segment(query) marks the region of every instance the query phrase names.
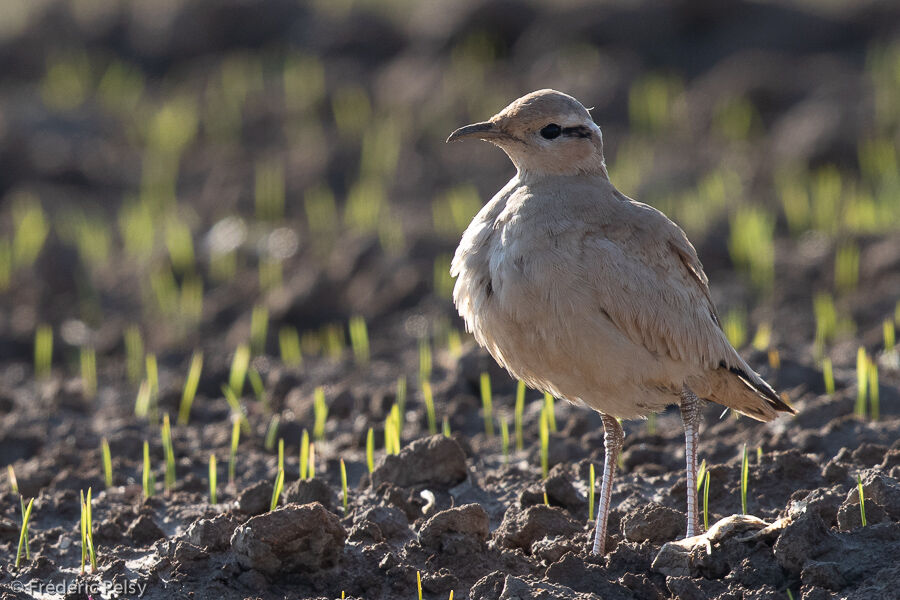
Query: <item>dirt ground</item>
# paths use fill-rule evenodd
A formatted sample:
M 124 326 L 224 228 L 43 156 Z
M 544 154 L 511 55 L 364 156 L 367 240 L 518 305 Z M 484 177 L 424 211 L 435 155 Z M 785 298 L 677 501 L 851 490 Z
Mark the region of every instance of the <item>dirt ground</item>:
M 753 599 L 896 598 L 900 584 L 900 348 L 885 348 L 884 326 L 900 317 L 900 116 L 900 8 L 893 2 L 833 3 L 634 3 L 430 2 L 44 1 L 15 11 L 0 31 L 0 266 L 14 264 L 0 295 L 0 464 L 13 466 L 19 491 L 0 475 L 0 598 L 415 599 L 419 576 L 424 599 Z M 542 478 L 539 433 L 544 399 L 528 390 L 523 421 L 524 447 L 504 457 L 499 426 L 512 420 L 517 385 L 464 332 L 447 293 L 447 262 L 463 221 L 513 173 L 496 148 L 442 144 L 454 127 L 486 118 L 519 95 L 546 86 L 580 97 L 603 130 L 612 183 L 674 216 L 696 244 L 721 315 L 737 315 L 748 332 L 740 351 L 799 411 L 765 425 L 705 406 L 699 448 L 709 472 L 708 524 L 741 512 L 741 451 L 749 451 L 748 513 L 774 526 L 727 534 L 681 558 L 659 551 L 685 533 L 685 487 L 682 425 L 674 407 L 651 422 L 625 422 L 625 447 L 615 483 L 606 556 L 589 555 L 588 469 L 604 466 L 600 416 L 558 400 L 548 446 L 549 475 Z M 264 306 L 268 328 L 250 363 L 264 383 L 264 403 L 247 383 L 239 400 L 246 416 L 233 483 L 226 481 L 234 411 L 223 395 L 236 347 L 252 339 L 251 312 Z M 745 206 L 760 207 L 773 219 L 771 286 L 754 283 L 731 246 Z M 158 389 L 150 418 L 135 416 L 143 369 L 130 378 L 126 334 L 135 327 L 158 362 Z M 19 216 L 31 197 L 42 205 L 49 232 L 34 261 L 17 270 Z M 79 492 L 91 488 L 98 571 L 80 575 Z M 302 431 L 313 431 L 317 387 L 329 406 L 323 439 L 315 441 L 315 479 L 299 480 Z M 785 198 L 784 173 L 809 174 L 810 212 L 800 228 Z M 876 417 L 870 388 L 865 416 L 856 414 L 858 348 L 878 367 Z M 399 455 L 384 455 L 385 426 L 403 377 L 408 383 Z M 174 425 L 193 352 L 202 350 L 204 363 L 188 425 Z M 265 439 L 275 415 L 284 445 L 284 489 L 278 509 L 269 511 L 279 457 Z M 823 291 L 833 295 L 837 333 L 819 344 L 814 303 Z M 55 332 L 52 371 L 35 374 L 35 330 L 43 323 Z M 445 419 L 451 435 L 429 435 L 421 349 L 433 352 L 430 376 L 438 430 Z M 824 212 L 820 200 L 835 188 L 840 203 L 872 193 L 875 213 Z M 171 414 L 176 483 L 164 491 L 165 462 L 158 416 Z M 21 520 L 20 496 L 34 501 L 28 539 L 31 558 L 15 568 Z M 355 314 L 366 318 L 370 359 L 355 358 L 346 323 Z M 497 434 L 486 436 L 480 388 L 483 373 L 490 374 Z M 300 332 L 303 364 L 287 364 L 279 343 L 284 326 Z M 78 350 L 96 349 L 97 392 L 86 394 Z M 858 252 L 856 277 L 847 284 L 835 262 L 851 246 Z M 145 439 L 158 484 L 148 499 L 141 482 Z M 217 504 L 209 501 L 209 454 L 219 460 Z M 105 487 L 101 440 L 109 442 L 114 485 Z M 662 94 L 664 109 L 642 108 L 634 93 Z M 189 310 L 190 282 L 200 282 L 202 310 Z M 826 390 L 822 356 L 831 359 L 835 390 Z M 375 470 L 366 467 L 368 429 L 375 439 Z M 348 504 L 342 507 L 341 460 L 347 466 Z

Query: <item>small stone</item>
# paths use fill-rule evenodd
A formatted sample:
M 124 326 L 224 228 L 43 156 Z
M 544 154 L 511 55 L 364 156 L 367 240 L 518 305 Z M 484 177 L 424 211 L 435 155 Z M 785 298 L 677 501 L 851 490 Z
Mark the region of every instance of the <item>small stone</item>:
M 337 516 L 317 503 L 303 505 L 288 504 L 276 510 L 252 518 L 236 529 L 231 540 L 232 548 L 240 565 L 247 569 L 254 569 L 266 574 L 312 571 L 332 566 L 337 563 L 343 550 L 346 534 Z
M 389 482 L 401 487 L 408 487 L 420 485 L 429 485 L 447 488 L 457 485 L 467 477 L 467 470 L 464 452 L 456 441 L 441 435 L 436 435 L 417 440 L 402 449 L 399 455 L 386 455 L 380 459 L 371 476 L 373 486 L 377 488 L 382 483 Z
M 151 517 L 145 514 L 142 514 L 127 528 L 126 535 L 135 542 L 139 544 L 150 544 L 165 537 L 164 533 L 156 524 Z
M 490 533 L 488 515 L 479 504 L 468 504 L 439 512 L 430 518 L 423 524 L 419 534 L 419 543 L 426 549 L 448 555 L 459 555 L 483 550 Z
M 190 525 L 186 533 L 186 538 L 191 544 L 209 551 L 225 550 L 228 546 L 232 535 L 239 522 L 232 514 L 221 514 L 211 518 L 202 518 L 195 521 Z

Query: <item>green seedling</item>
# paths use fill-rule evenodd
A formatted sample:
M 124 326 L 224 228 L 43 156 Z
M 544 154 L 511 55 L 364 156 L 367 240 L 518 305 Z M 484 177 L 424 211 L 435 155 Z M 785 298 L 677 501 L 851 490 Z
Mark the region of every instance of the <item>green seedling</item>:
M 107 439 L 104 437 L 101 442 L 101 453 L 104 476 L 104 480 L 106 488 L 112 487 L 113 483 L 113 474 L 110 448 Z
M 266 340 L 267 336 L 269 315 L 266 307 L 257 305 L 252 308 L 250 331 L 250 347 L 252 355 L 261 355 L 265 353 Z
M 878 365 L 874 360 L 868 360 L 867 378 L 868 380 L 867 385 L 869 400 L 869 412 L 872 420 L 877 421 L 880 417 L 879 377 L 878 372 Z
M 270 409 L 268 398 L 260 373 L 253 367 L 248 370 L 248 376 L 254 396 L 261 406 L 264 412 L 268 413 Z
M 280 288 L 283 282 L 283 270 L 281 261 L 274 258 L 262 258 L 258 264 L 258 278 L 260 290 L 264 292 Z
M 284 442 L 283 438 L 279 438 L 278 445 L 278 463 L 277 461 L 279 471 L 284 471 Z
M 352 349 L 356 363 L 361 366 L 368 364 L 370 358 L 369 341 L 366 322 L 362 316 L 353 316 L 349 322 L 349 331 Z
M 368 178 L 357 182 L 351 186 L 348 192 L 345 205 L 344 218 L 345 225 L 350 229 L 362 233 L 375 232 L 382 217 L 386 215 L 388 209 L 384 185 L 380 178 Z
M 385 450 L 386 454 L 399 454 L 401 446 L 400 443 L 400 437 L 398 425 L 398 414 L 397 405 L 394 404 L 385 421 L 384 432 L 385 430 Z
M 323 440 L 325 435 L 325 427 L 328 414 L 328 407 L 325 400 L 324 390 L 320 385 L 314 389 L 314 438 L 318 441 Z
M 277 474 L 270 503 L 270 512 L 275 510 L 278 504 L 283 489 L 284 479 L 284 470 L 280 469 Z
M 748 454 L 746 442 L 743 447 L 741 470 L 740 490 L 741 496 L 742 514 L 747 514 L 747 497 L 749 477 L 749 467 Z
M 707 470 L 705 473 L 704 481 L 703 502 L 703 510 L 704 530 L 708 531 L 709 527 L 708 522 L 708 504 L 709 496 L 710 476 L 710 472 Z
M 303 363 L 299 336 L 295 327 L 286 326 L 279 329 L 279 349 L 282 362 L 287 366 L 294 368 L 300 367 Z
M 333 192 L 325 184 L 319 184 L 308 189 L 304 197 L 304 207 L 309 230 L 315 240 L 319 252 L 328 249 L 333 238 L 339 227 L 339 216 Z
M 754 349 L 761 351 L 768 349 L 771 344 L 772 329 L 770 323 L 764 322 L 759 325 L 751 343 Z
M 588 520 L 592 521 L 594 517 L 595 491 L 595 467 L 592 462 L 589 466 L 588 498 L 589 510 Z
M 885 352 L 892 352 L 896 344 L 896 333 L 895 324 L 892 319 L 885 319 L 883 322 L 883 332 L 884 348 Z
M 29 535 L 29 529 L 27 523 L 26 525 L 23 520 L 23 526 L 25 529 L 25 542 L 24 546 L 25 552 L 25 556 L 26 560 L 31 560 L 30 548 L 28 539 Z M 23 516 L 25 515 L 27 508 L 24 501 L 24 497 L 20 496 L 20 509 Z
M 222 388 L 223 395 L 231 410 L 233 418 L 237 419 L 245 433 L 249 434 L 251 430 L 246 414 L 235 392 L 229 386 L 223 385 Z
M 486 437 L 491 438 L 494 434 L 494 429 L 492 403 L 492 395 L 490 378 L 488 373 L 484 372 L 480 374 L 480 388 Z
M 835 383 L 831 358 L 825 357 L 822 364 L 825 389 L 826 395 L 833 395 L 835 392 Z
M 703 484 L 707 468 L 705 459 L 703 459 L 698 470 L 698 473 L 696 485 L 697 491 L 699 492 Z
M 284 218 L 285 193 L 285 177 L 284 166 L 280 160 L 274 159 L 266 159 L 257 162 L 255 168 L 255 215 L 258 220 L 265 221 L 276 221 Z
M 14 469 L 13 465 L 7 465 L 7 473 L 11 490 L 15 494 L 19 494 L 19 488 L 17 480 Z
M 769 293 L 774 287 L 774 234 L 775 218 L 763 208 L 756 206 L 745 206 L 737 209 L 730 221 L 730 230 L 729 249 L 732 259 L 736 266 L 747 273 L 751 282 L 760 292 Z
M 346 514 L 348 506 L 348 488 L 346 467 L 343 458 L 341 458 L 340 461 L 341 486 L 342 490 L 342 504 L 344 513 Z
M 735 348 L 741 348 L 745 345 L 747 337 L 747 315 L 745 310 L 738 308 L 734 308 L 726 312 L 722 321 L 722 327 L 728 339 Z
M 308 471 L 309 479 L 311 480 L 315 478 L 315 444 L 310 442 L 309 447 L 309 464 Z
M 421 389 L 426 409 L 426 417 L 428 426 L 429 434 L 433 435 L 437 433 L 436 416 L 434 404 L 432 387 L 427 379 L 423 379 L 421 382 Z
M 151 402 L 151 398 L 150 385 L 148 381 L 143 380 L 139 387 L 135 402 L 134 415 L 139 418 L 145 418 L 148 416 Z
M 80 362 L 82 385 L 82 391 L 84 398 L 89 399 L 94 398 L 97 391 L 97 378 L 96 355 L 94 348 L 82 347 L 80 351 Z
M 324 341 L 325 354 L 333 361 L 337 362 L 342 358 L 345 347 L 344 331 L 342 326 L 338 325 L 328 325 L 323 328 L 321 337 Z
M 142 480 L 142 484 L 144 496 L 145 499 L 152 497 L 155 490 L 155 476 L 153 472 L 150 460 L 149 445 L 148 441 L 146 439 L 143 444 L 143 457 Z
M 817 355 L 821 355 L 824 351 L 825 347 L 835 339 L 838 327 L 838 318 L 836 309 L 831 295 L 824 293 L 819 293 L 814 296 L 813 303 L 813 310 L 816 322 L 816 332 L 815 345 Z
M 244 384 L 251 356 L 251 352 L 249 346 L 245 345 L 239 345 L 235 351 L 231 365 L 228 387 L 231 389 L 235 396 L 240 397 L 243 393 Z
M 788 598 L 788 600 L 794 600 L 794 597 L 790 589 L 786 589 L 786 593 Z
M 859 247 L 854 243 L 850 242 L 838 247 L 835 258 L 835 286 L 839 293 L 851 292 L 857 288 L 859 277 L 859 264 L 860 260 Z
M 555 401 L 553 395 L 545 391 L 544 398 L 544 407 L 546 411 L 548 419 L 548 424 L 552 433 L 557 432 L 557 427 L 555 415 Z
M 861 482 L 860 476 L 858 474 L 857 479 L 857 489 L 858 493 L 860 510 L 861 522 L 863 527 L 867 526 L 867 523 L 865 509 L 865 502 L 863 486 Z
M 435 295 L 440 298 L 452 298 L 454 284 L 454 280 L 450 273 L 452 257 L 446 254 L 441 254 L 434 258 L 433 269 L 433 286 Z
M 185 381 L 179 410 L 178 425 L 187 425 L 189 422 L 190 412 L 198 387 L 202 370 L 203 362 L 203 353 L 200 351 L 195 351 L 192 356 L 188 374 Z
M 501 429 L 501 447 L 504 463 L 508 463 L 509 459 L 509 433 L 508 418 L 504 415 L 501 419 L 500 423 Z
M 299 461 L 299 474 L 301 480 L 306 480 L 309 466 L 310 447 L 309 432 L 304 428 L 302 432 L 301 441 Z
M 91 488 L 89 488 L 86 497 L 82 489 L 80 494 L 81 512 L 80 526 L 81 540 L 81 574 L 85 573 L 85 559 L 89 556 L 91 567 L 91 573 L 96 572 L 97 567 L 95 547 L 93 541 L 92 530 L 93 532 L 91 505 Z
M 21 527 L 17 551 L 15 565 L 16 570 L 20 567 L 23 552 L 27 547 L 28 525 L 32 511 L 34 499 L 32 497 L 27 506 L 23 511 L 22 527 Z
M 275 441 L 277 438 L 278 429 L 280 424 L 280 418 L 278 414 L 275 414 L 270 421 L 266 432 L 264 444 L 266 451 L 272 451 L 274 447 Z
M 164 229 L 164 240 L 174 272 L 180 275 L 193 272 L 195 263 L 195 254 L 192 235 L 190 228 L 184 221 L 176 215 L 172 215 L 166 222 Z
M 166 468 L 165 471 L 165 489 L 167 493 L 171 491 L 174 486 L 176 481 L 175 460 L 174 450 L 171 433 L 171 429 L 169 415 L 165 414 L 163 417 L 163 423 L 161 431 L 162 443 L 165 459 Z
M 433 365 L 432 360 L 432 354 L 431 347 L 427 338 L 422 338 L 419 342 L 419 377 L 420 381 L 429 381 L 432 373 L 432 369 Z
M 145 368 L 147 376 L 146 380 L 148 385 L 148 398 L 146 415 L 154 425 L 158 424 L 158 407 L 159 385 L 158 364 L 155 354 L 148 354 L 145 358 Z
M 442 420 L 442 435 L 445 437 L 451 437 L 451 428 L 449 419 L 448 415 L 443 415 Z
M 421 572 L 417 570 L 417 596 L 418 600 L 422 600 L 423 596 L 421 576 Z
M 126 352 L 126 364 L 128 377 L 130 381 L 136 383 L 141 380 L 144 373 L 144 346 L 139 327 L 133 325 L 127 328 L 124 334 L 124 340 Z
M 38 198 L 32 194 L 28 192 L 17 194 L 12 203 L 13 230 L 12 251 L 12 264 L 18 268 L 30 268 L 40 254 L 50 230 L 50 226 Z
M 523 427 L 523 422 L 526 386 L 523 381 L 518 381 L 517 386 L 515 402 L 514 415 L 515 445 L 517 451 L 522 451 L 524 446 Z
M 855 407 L 855 415 L 861 418 L 865 418 L 866 414 L 866 405 L 868 381 L 868 364 L 869 360 L 866 352 L 863 347 L 858 347 L 856 366 L 857 374 L 857 395 Z
M 462 353 L 462 343 L 459 330 L 451 329 L 447 334 L 447 351 L 452 358 L 459 358 Z
M 761 464 L 763 457 L 763 453 L 762 448 L 758 446 L 756 454 L 757 458 L 757 464 Z
M 396 387 L 396 403 L 399 408 L 400 422 L 400 429 L 402 431 L 406 414 L 407 386 L 407 381 L 405 375 L 397 378 Z
M 541 414 L 539 427 L 540 443 L 540 456 L 542 476 L 543 478 L 547 477 L 549 470 L 549 424 L 545 409 Z
M 9 288 L 12 278 L 13 262 L 11 245 L 6 237 L 0 237 L 0 291 L 5 291 Z
M 545 488 L 545 490 L 543 492 L 543 502 L 545 506 L 549 506 L 549 502 L 548 495 Z
M 209 458 L 209 465 L 208 469 L 209 477 L 209 497 L 211 505 L 217 505 L 217 465 L 216 458 L 214 453 L 210 453 Z
M 241 427 L 240 420 L 236 415 L 232 415 L 232 430 L 230 446 L 230 451 L 228 469 L 228 482 L 229 486 L 233 485 L 235 480 L 236 462 L 238 448 L 240 440 Z
M 374 431 L 373 427 L 369 427 L 367 432 L 366 441 L 366 462 L 370 475 L 374 470 Z
M 52 368 L 53 340 L 53 333 L 52 328 L 48 325 L 40 325 L 37 329 L 35 334 L 34 351 L 34 364 L 35 376 L 39 378 L 45 378 L 49 376 Z

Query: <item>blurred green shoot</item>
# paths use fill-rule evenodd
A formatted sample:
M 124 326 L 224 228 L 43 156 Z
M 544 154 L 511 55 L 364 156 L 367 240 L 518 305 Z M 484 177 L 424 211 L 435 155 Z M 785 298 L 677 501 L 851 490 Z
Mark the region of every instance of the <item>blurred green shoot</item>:
M 543 503 L 545 506 L 549 506 L 549 501 L 547 492 L 545 487 L 543 494 Z
M 299 474 L 301 480 L 306 480 L 307 478 L 309 463 L 310 440 L 308 431 L 304 428 L 302 432 L 301 441 L 299 461 Z
M 764 322 L 759 325 L 751 343 L 754 349 L 759 351 L 763 351 L 769 348 L 771 344 L 771 337 L 772 331 L 770 323 Z
M 773 240 L 775 223 L 773 216 L 761 207 L 747 205 L 738 208 L 730 220 L 729 250 L 733 261 L 737 267 L 747 272 L 751 282 L 760 292 L 769 293 L 774 287 L 774 244 Z
M 228 482 L 229 486 L 233 486 L 235 479 L 237 454 L 240 441 L 240 435 L 241 431 L 240 420 L 235 414 L 232 414 L 232 426 L 228 470 Z
M 400 430 L 402 431 L 406 414 L 407 386 L 407 381 L 405 376 L 399 376 L 396 382 L 396 403 L 399 409 L 400 425 Z
M 198 350 L 193 353 L 187 377 L 184 384 L 182 396 L 179 408 L 178 425 L 186 425 L 189 423 L 190 412 L 198 387 L 202 370 L 203 362 L 203 353 Z
M 113 474 L 112 467 L 111 452 L 108 440 L 104 437 L 101 442 L 101 454 L 104 476 L 104 480 L 106 488 L 111 488 L 113 484 Z
M 349 330 L 352 349 L 357 365 L 364 365 L 368 364 L 370 358 L 369 341 L 366 322 L 363 317 L 358 315 L 350 318 L 349 325 Z
M 270 409 L 268 398 L 261 376 L 256 368 L 251 366 L 248 371 L 248 376 L 254 396 L 264 412 L 268 413 Z
M 232 360 L 229 378 L 229 387 L 236 397 L 240 397 L 243 393 L 243 389 L 246 375 L 249 365 L 251 354 L 249 346 L 245 345 L 239 345 L 236 349 Z
M 867 387 L 869 399 L 869 412 L 872 420 L 878 421 L 880 417 L 880 399 L 878 366 L 875 361 L 870 359 L 868 362 L 867 375 Z
M 167 413 L 163 415 L 163 424 L 161 430 L 161 435 L 166 467 L 164 483 L 166 492 L 170 493 L 176 483 L 175 459 L 169 415 Z
M 262 257 L 258 264 L 258 275 L 259 287 L 262 292 L 266 292 L 280 288 L 283 282 L 283 269 L 281 260 L 270 257 Z
M 280 499 L 284 483 L 284 469 L 279 469 L 273 488 L 270 504 L 270 512 L 275 510 Z
M 22 527 L 24 530 L 25 535 L 24 540 L 24 544 L 25 556 L 26 560 L 31 560 L 30 546 L 28 538 L 29 536 L 29 528 L 28 523 L 25 523 L 24 516 L 28 509 L 25 504 L 24 497 L 20 495 L 19 497 L 20 503 L 20 509 L 23 516 L 23 520 Z
M 729 341 L 735 348 L 740 349 L 745 345 L 747 337 L 747 315 L 745 309 L 733 308 L 726 312 L 722 323 L 722 327 Z
M 364 130 L 371 119 L 372 108 L 366 91 L 361 85 L 345 85 L 334 90 L 332 97 L 332 109 L 335 123 L 341 136 L 345 138 L 357 138 Z
M 214 453 L 210 453 L 209 458 L 209 465 L 208 469 L 209 477 L 209 501 L 211 505 L 217 505 L 217 467 L 216 458 Z
M 244 432 L 249 434 L 251 430 L 249 422 L 245 413 L 244 407 L 241 405 L 240 401 L 231 388 L 223 384 L 221 388 L 224 397 L 230 408 L 232 413 L 232 418 L 237 419 Z
M 460 336 L 460 332 L 454 328 L 449 331 L 447 335 L 447 352 L 454 358 L 460 358 L 462 351 L 462 342 Z
M 435 295 L 440 298 L 451 298 L 454 286 L 454 280 L 450 273 L 451 262 L 452 258 L 447 254 L 441 254 L 434 258 L 433 273 L 433 284 Z
M 348 488 L 346 467 L 343 458 L 341 458 L 340 461 L 341 486 L 342 490 L 342 504 L 344 513 L 346 514 L 348 506 Z
M 395 455 L 400 453 L 400 433 L 398 427 L 398 415 L 397 406 L 395 403 L 385 420 L 384 428 L 385 440 L 385 453 L 389 455 Z
M 515 400 L 514 417 L 515 442 L 516 450 L 520 451 L 524 448 L 523 426 L 524 406 L 526 385 L 522 381 L 518 381 Z
M 87 400 L 96 397 L 97 387 L 97 377 L 96 356 L 95 349 L 88 347 L 82 347 L 80 350 L 80 363 L 83 395 Z
M 282 76 L 283 82 L 285 109 L 294 112 L 303 112 L 311 108 L 323 99 L 325 92 L 325 69 L 318 57 L 298 54 L 285 57 Z
M 139 387 L 135 402 L 134 415 L 139 418 L 144 418 L 148 417 L 151 400 L 150 386 L 148 380 L 143 380 Z
M 309 447 L 309 462 L 308 471 L 309 479 L 311 480 L 315 478 L 315 444 L 310 442 Z
M 155 490 L 155 476 L 152 470 L 149 451 L 149 444 L 147 440 L 144 440 L 143 447 L 142 483 L 143 493 L 145 499 L 152 497 Z
M 377 230 L 382 213 L 385 209 L 386 203 L 386 194 L 383 184 L 377 179 L 366 179 L 353 184 L 348 193 L 345 206 L 344 217 L 345 225 L 352 230 L 365 233 Z
M 896 345 L 896 330 L 894 321 L 890 319 L 885 319 L 883 322 L 883 331 L 884 349 L 886 353 L 892 352 Z
M 159 389 L 158 363 L 155 354 L 146 354 L 145 361 L 145 367 L 147 376 L 146 380 L 148 384 L 151 398 L 151 402 L 155 402 L 158 397 Z
M 366 440 L 366 462 L 370 475 L 374 470 L 374 431 L 373 427 L 369 427 L 367 431 Z
M 501 447 L 504 463 L 508 463 L 509 459 L 509 427 L 507 415 L 503 415 L 500 422 L 501 432 Z
M 540 441 L 540 456 L 542 477 L 546 478 L 549 471 L 549 425 L 546 410 L 542 410 L 539 427 Z
M 280 423 L 280 418 L 278 414 L 272 415 L 272 417 L 268 425 L 264 440 L 264 448 L 270 452 L 274 449 L 275 441 L 276 440 Z
M 91 567 L 91 573 L 96 572 L 97 567 L 96 560 L 96 554 L 93 539 L 92 513 L 91 510 L 91 488 L 89 488 L 86 497 L 83 490 L 80 491 L 81 516 L 80 521 L 81 545 L 81 574 L 83 575 L 85 571 L 85 559 L 89 556 Z
M 865 500 L 863 487 L 860 476 L 857 474 L 857 487 L 859 502 L 860 509 L 861 521 L 863 527 L 867 526 L 867 522 L 865 508 Z
M 704 530 L 708 531 L 709 527 L 708 522 L 708 513 L 709 515 L 708 506 L 709 496 L 710 476 L 710 472 L 711 471 L 707 470 L 703 479 L 703 489 L 704 487 L 703 496 L 703 510 Z
M 279 329 L 279 347 L 282 362 L 287 366 L 294 368 L 300 367 L 303 363 L 298 332 L 295 327 L 286 326 Z
M 751 101 L 744 97 L 736 97 L 721 101 L 716 105 L 712 121 L 712 128 L 719 135 L 729 140 L 738 141 L 746 140 L 751 136 L 759 119 L 756 109 Z
M 192 234 L 190 228 L 184 220 L 173 213 L 166 221 L 164 231 L 164 242 L 169 255 L 173 271 L 178 274 L 186 274 L 194 271 L 195 263 L 195 254 Z
M 307 221 L 310 233 L 322 244 L 326 240 L 330 240 L 337 231 L 339 226 L 338 213 L 334 196 L 331 190 L 323 184 L 311 188 L 305 193 L 304 203 Z
M 342 357 L 345 346 L 344 331 L 342 326 L 332 324 L 323 328 L 323 335 L 326 355 L 334 361 L 339 361 Z
M 440 234 L 451 239 L 456 239 L 465 229 L 476 214 L 481 209 L 482 201 L 477 189 L 472 185 L 463 185 L 451 189 L 443 196 L 434 200 L 432 204 L 432 212 L 434 229 Z
M 488 372 L 482 372 L 480 376 L 480 388 L 486 437 L 491 438 L 494 434 L 494 429 L 492 403 L 492 394 L 490 378 Z
M 12 246 L 12 263 L 17 268 L 27 268 L 31 267 L 41 252 L 50 228 L 40 202 L 32 193 L 20 193 L 12 202 L 13 235 Z
M 707 468 L 706 461 L 707 460 L 703 459 L 698 470 L 697 482 L 696 483 L 697 491 L 699 491 L 703 483 Z
M 328 407 L 325 398 L 324 390 L 320 385 L 314 389 L 314 417 L 315 421 L 314 426 L 314 438 L 318 441 L 323 440 L 325 435 L 325 427 L 328 414 Z
M 838 247 L 835 258 L 835 287 L 839 293 L 845 293 L 854 291 L 858 287 L 859 273 L 860 253 L 857 245 L 851 241 Z
M 426 379 L 421 380 L 421 389 L 426 410 L 426 417 L 428 426 L 429 434 L 433 435 L 437 433 L 436 416 L 432 388 L 430 382 Z
M 284 471 L 284 439 L 279 437 L 278 444 L 278 457 L 277 462 L 279 471 Z
M 825 389 L 825 393 L 828 395 L 833 395 L 835 391 L 835 383 L 831 358 L 825 357 L 823 361 L 822 365 Z
M 0 291 L 6 291 L 9 287 L 12 279 L 13 263 L 12 251 L 10 241 L 5 237 L 0 237 Z
M 16 570 L 20 567 L 23 551 L 27 546 L 28 528 L 33 506 L 34 499 L 32 498 L 23 512 L 22 526 L 20 532 L 15 564 Z
M 52 329 L 49 325 L 43 324 L 36 329 L 34 347 L 34 364 L 35 376 L 39 378 L 47 378 L 50 374 L 52 365 L 53 343 L 53 333 Z
M 268 326 L 268 310 L 265 306 L 257 305 L 252 308 L 250 331 L 250 347 L 252 355 L 260 355 L 265 354 L 266 341 Z
M 419 341 L 419 377 L 420 381 L 429 381 L 432 373 L 432 353 L 430 344 L 427 338 L 421 338 Z
M 857 375 L 857 395 L 854 413 L 857 417 L 865 418 L 866 414 L 866 403 L 868 391 L 868 364 L 869 360 L 866 352 L 864 348 L 860 346 L 857 353 L 856 369 Z
M 255 166 L 255 215 L 258 221 L 276 221 L 284 218 L 285 193 L 285 178 L 284 165 L 280 160 L 272 158 L 258 161 Z
M 14 469 L 13 465 L 7 465 L 7 473 L 10 486 L 11 490 L 14 494 L 19 494 L 19 489 L 17 480 Z
M 101 78 L 97 90 L 97 95 L 100 102 L 107 110 L 120 115 L 127 115 L 136 109 L 144 90 L 144 79 L 141 70 L 115 59 L 110 64 Z
M 588 497 L 589 511 L 588 520 L 592 521 L 594 517 L 595 493 L 595 482 L 596 478 L 595 471 L 595 467 L 593 463 L 590 463 L 589 468 Z
M 759 446 L 758 445 L 756 454 L 757 460 L 757 464 L 761 464 L 763 456 L 763 452 L 761 446 Z
M 445 437 L 451 437 L 451 429 L 448 415 L 444 414 L 442 418 L 442 435 Z
M 741 496 L 742 514 L 747 515 L 747 498 L 749 478 L 749 466 L 747 446 L 745 442 L 743 448 L 741 471 L 740 490 Z
M 683 91 L 683 84 L 677 76 L 652 73 L 642 77 L 633 83 L 629 90 L 628 101 L 628 109 L 630 121 L 636 128 L 651 133 L 655 133 L 668 129 L 677 123 L 675 106 Z
M 126 361 L 128 377 L 131 382 L 136 383 L 141 380 L 144 373 L 144 345 L 140 330 L 138 326 L 132 325 L 125 330 L 124 339 L 126 354 Z
M 544 397 L 544 409 L 547 415 L 550 432 L 557 433 L 557 425 L 555 415 L 555 401 L 553 395 L 548 392 L 545 392 Z
M 790 589 L 786 589 L 786 595 L 787 593 L 788 600 L 794 600 L 794 597 Z

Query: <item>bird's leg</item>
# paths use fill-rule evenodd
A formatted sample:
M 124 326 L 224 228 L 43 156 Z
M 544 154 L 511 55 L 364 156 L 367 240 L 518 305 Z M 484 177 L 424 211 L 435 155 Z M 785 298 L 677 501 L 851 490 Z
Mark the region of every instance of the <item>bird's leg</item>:
M 694 393 L 686 388 L 682 391 L 680 408 L 685 434 L 685 450 L 687 486 L 686 490 L 687 500 L 687 526 L 686 537 L 691 537 L 700 534 L 697 489 L 697 455 L 699 439 L 700 407 L 700 401 Z
M 604 553 L 613 477 L 617 462 L 624 440 L 624 433 L 620 424 L 614 417 L 601 413 L 604 429 L 605 459 L 600 494 L 596 519 L 592 553 L 596 555 Z

